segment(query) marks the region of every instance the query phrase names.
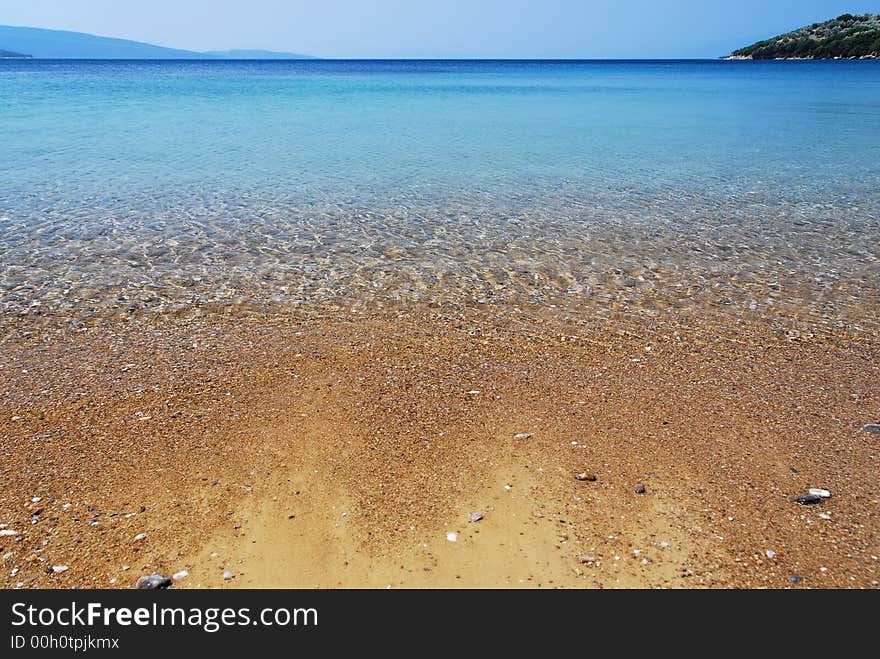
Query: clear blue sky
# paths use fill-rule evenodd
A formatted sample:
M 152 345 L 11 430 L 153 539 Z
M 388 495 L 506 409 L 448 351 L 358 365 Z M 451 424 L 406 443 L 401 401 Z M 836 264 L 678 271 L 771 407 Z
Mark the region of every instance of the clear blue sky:
M 621 58 L 712 57 L 725 54 L 735 48 L 790 29 L 846 13 L 880 13 L 880 0 L 364 0 L 0 0 L 0 24 L 65 29 L 150 42 L 160 45 L 195 50 L 250 48 L 290 51 L 326 57 L 522 57 Z

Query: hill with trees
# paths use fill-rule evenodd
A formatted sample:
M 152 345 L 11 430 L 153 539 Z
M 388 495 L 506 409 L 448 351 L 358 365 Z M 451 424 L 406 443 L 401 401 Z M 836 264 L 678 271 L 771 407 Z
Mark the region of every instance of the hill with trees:
M 872 14 L 855 15 L 845 14 L 834 19 L 821 23 L 816 23 L 754 44 L 733 52 L 729 59 L 773 59 L 788 58 L 811 59 L 880 59 L 880 16 Z

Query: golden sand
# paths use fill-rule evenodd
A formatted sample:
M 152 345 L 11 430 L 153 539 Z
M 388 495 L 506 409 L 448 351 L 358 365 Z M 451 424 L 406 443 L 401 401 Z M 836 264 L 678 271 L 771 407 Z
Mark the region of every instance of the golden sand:
M 246 315 L 104 323 L 72 330 L 18 320 L 5 324 L 0 357 L 0 522 L 9 533 L 0 538 L 0 586 L 130 588 L 141 574 L 189 572 L 175 587 L 877 587 L 880 577 L 878 436 L 860 429 L 880 416 L 878 342 L 871 336 L 804 335 L 744 324 L 721 330 L 711 316 L 666 315 L 639 325 L 567 332 L 549 323 L 516 323 L 488 316 L 446 314 L 429 309 L 354 315 L 341 311 L 295 316 Z M 817 506 L 800 506 L 792 499 L 818 486 L 833 494 Z M 582 472 L 597 474 L 594 482 L 575 479 Z

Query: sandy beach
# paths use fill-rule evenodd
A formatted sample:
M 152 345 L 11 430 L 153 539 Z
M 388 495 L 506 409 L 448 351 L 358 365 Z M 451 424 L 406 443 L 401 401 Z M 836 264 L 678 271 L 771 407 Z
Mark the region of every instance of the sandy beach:
M 759 323 L 722 324 L 708 310 L 654 315 L 653 319 L 574 328 L 536 317 L 529 322 L 485 311 L 410 306 L 404 311 L 209 314 L 187 318 L 133 319 L 73 326 L 27 318 L 6 318 L 0 354 L 0 434 L 2 438 L 0 586 L 7 588 L 131 588 L 139 576 L 156 572 L 177 576 L 174 587 L 392 587 L 691 588 L 877 587 L 879 578 L 878 435 L 863 429 L 880 418 L 878 342 L 873 335 L 787 332 Z M 826 488 L 832 495 L 811 506 L 794 502 L 811 488 Z

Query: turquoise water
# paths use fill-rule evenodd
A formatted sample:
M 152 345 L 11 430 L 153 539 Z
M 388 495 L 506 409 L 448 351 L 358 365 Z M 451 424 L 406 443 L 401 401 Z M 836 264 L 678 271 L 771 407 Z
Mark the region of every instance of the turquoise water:
M 386 305 L 412 301 L 563 309 L 575 315 L 605 310 L 640 313 L 697 305 L 806 323 L 871 325 L 876 308 L 880 222 L 880 62 L 123 62 L 0 61 L 0 308 L 5 313 L 126 313 L 231 306 L 286 308 L 303 304 Z

